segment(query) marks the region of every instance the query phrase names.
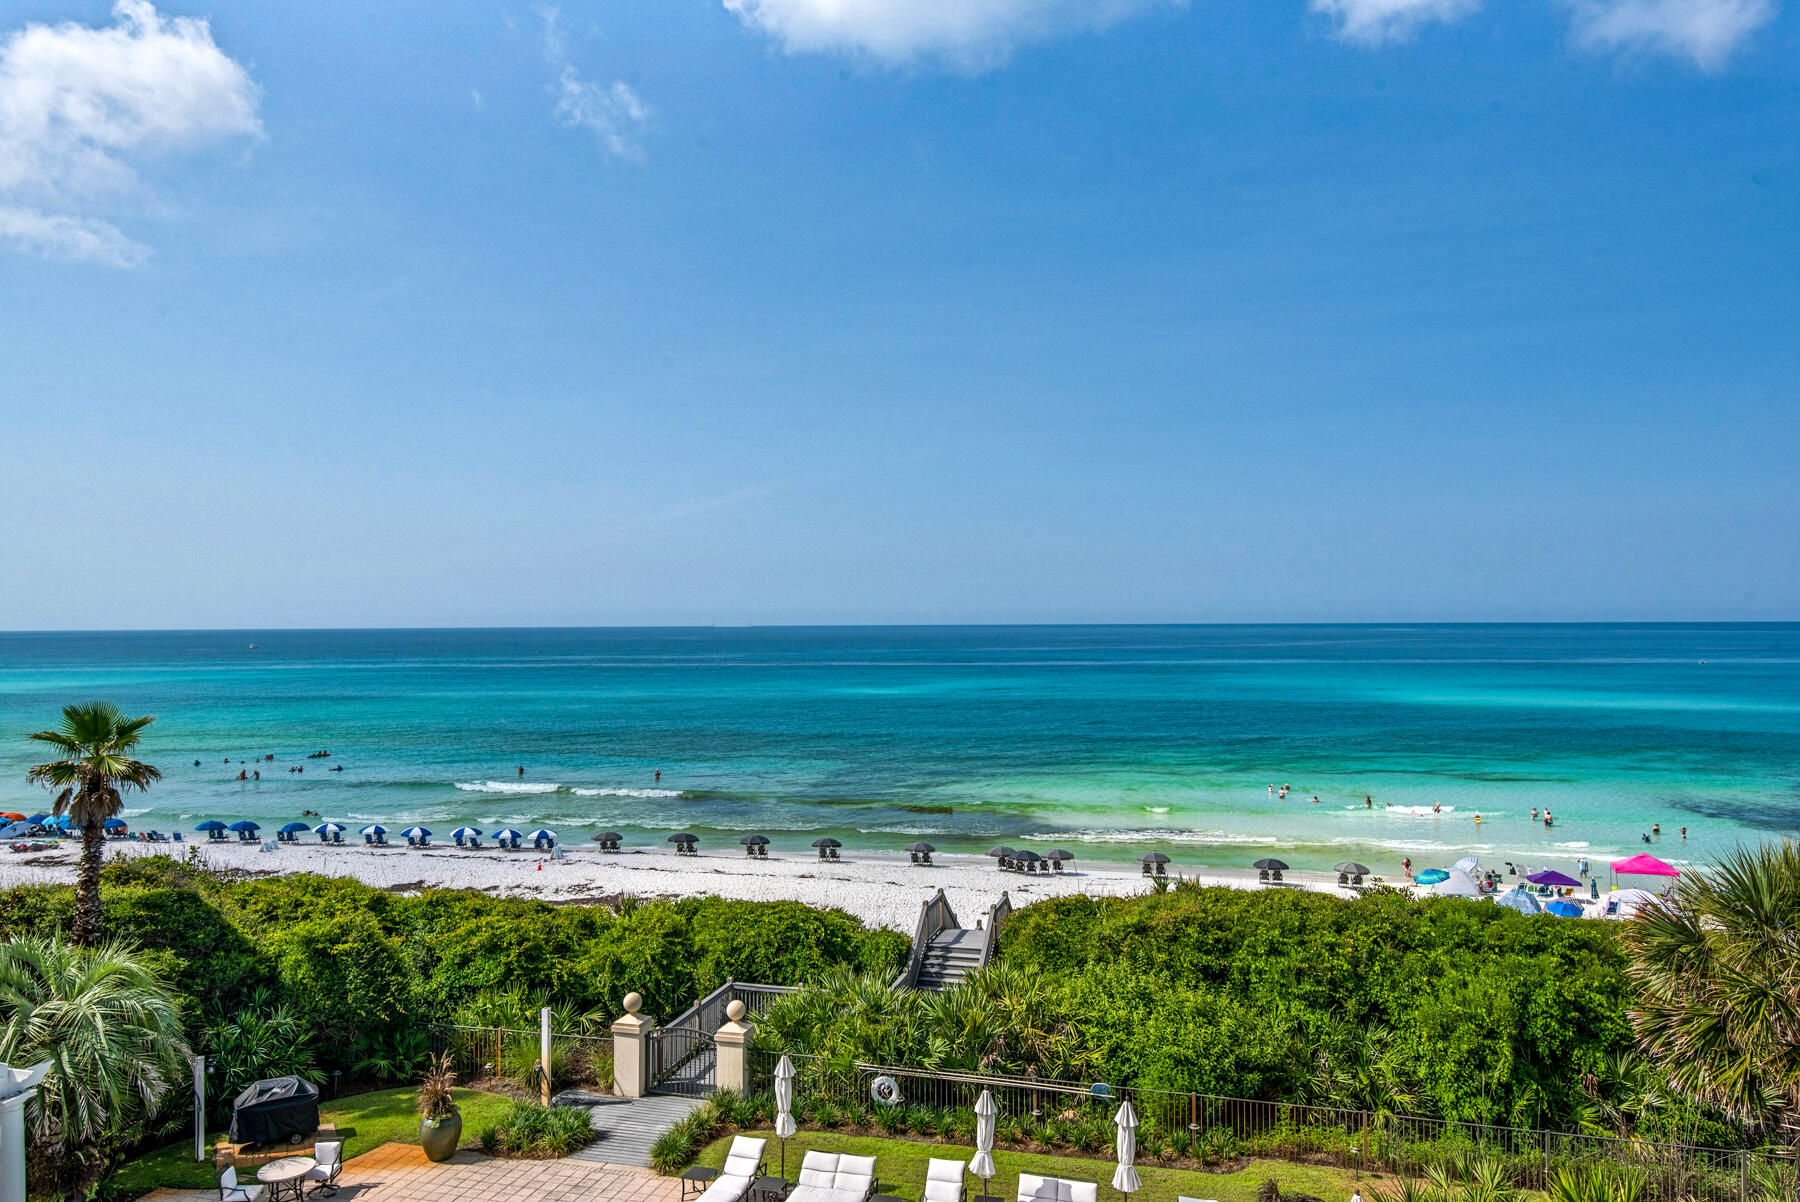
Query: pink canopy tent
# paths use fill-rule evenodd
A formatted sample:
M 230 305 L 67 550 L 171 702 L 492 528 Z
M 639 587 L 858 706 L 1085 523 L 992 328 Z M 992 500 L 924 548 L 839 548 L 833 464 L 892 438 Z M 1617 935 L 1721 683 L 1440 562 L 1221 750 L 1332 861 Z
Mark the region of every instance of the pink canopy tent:
M 1645 852 L 1622 860 L 1613 862 L 1610 866 L 1615 873 L 1627 874 L 1678 877 L 1681 872 L 1669 864 Z

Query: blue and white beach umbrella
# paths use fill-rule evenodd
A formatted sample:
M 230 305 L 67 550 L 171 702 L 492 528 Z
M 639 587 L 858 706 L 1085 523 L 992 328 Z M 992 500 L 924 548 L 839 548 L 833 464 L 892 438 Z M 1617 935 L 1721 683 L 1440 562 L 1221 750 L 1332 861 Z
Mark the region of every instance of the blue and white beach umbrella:
M 558 837 L 555 832 L 550 831 L 546 829 L 538 829 L 529 836 L 534 842 L 543 841 L 547 841 L 554 842 Z
M 459 841 L 470 838 L 479 838 L 483 833 L 480 829 L 466 826 L 458 828 L 452 832 L 452 838 Z
M 496 832 L 494 836 L 495 840 L 517 840 L 523 837 L 521 833 L 514 829 L 508 828 Z
M 428 829 L 421 826 L 412 826 L 402 831 L 402 836 L 411 839 L 431 836 L 432 832 Z
M 254 832 L 260 829 L 259 825 L 253 821 L 245 820 L 240 820 L 229 825 L 228 829 L 235 832 Z
M 365 835 L 384 835 L 388 832 L 388 828 L 380 824 L 371 824 L 361 829 L 359 833 Z
M 313 828 L 313 832 L 322 835 L 328 835 L 336 833 L 342 833 L 346 828 L 342 825 L 331 822 L 325 822 Z

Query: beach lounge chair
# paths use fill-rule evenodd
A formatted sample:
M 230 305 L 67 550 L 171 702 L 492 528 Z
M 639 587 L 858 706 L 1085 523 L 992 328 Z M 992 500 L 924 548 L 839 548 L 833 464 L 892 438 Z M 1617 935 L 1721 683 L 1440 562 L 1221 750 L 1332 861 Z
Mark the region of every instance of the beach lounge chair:
M 1283 877 L 1282 870 L 1277 869 L 1271 871 L 1270 878 L 1270 883 L 1283 883 Z M 1162 868 L 1159 864 L 1158 869 L 1160 875 L 1162 872 Z
M 1097 1183 L 1021 1173 L 1019 1180 L 1017 1202 L 1097 1202 Z
M 928 1161 L 928 1169 L 921 1197 L 922 1202 L 966 1202 L 966 1161 L 933 1158 Z
M 789 1195 L 787 1202 L 864 1202 L 875 1193 L 875 1157 L 844 1155 L 811 1151 L 805 1155 L 796 1186 Z
M 313 1156 L 316 1162 L 315 1167 L 307 1172 L 305 1180 L 312 1183 L 308 1192 L 315 1194 L 324 1193 L 335 1195 L 338 1189 L 337 1179 L 342 1166 L 341 1141 L 319 1141 L 314 1144 Z
M 235 1167 L 227 1167 L 218 1179 L 220 1202 L 255 1202 L 265 1194 L 267 1188 L 260 1184 L 240 1185 L 237 1178 Z
M 737 1202 L 745 1196 L 754 1182 L 763 1175 L 763 1155 L 767 1140 L 739 1135 L 734 1138 L 723 1166 L 716 1177 L 698 1197 L 701 1202 Z

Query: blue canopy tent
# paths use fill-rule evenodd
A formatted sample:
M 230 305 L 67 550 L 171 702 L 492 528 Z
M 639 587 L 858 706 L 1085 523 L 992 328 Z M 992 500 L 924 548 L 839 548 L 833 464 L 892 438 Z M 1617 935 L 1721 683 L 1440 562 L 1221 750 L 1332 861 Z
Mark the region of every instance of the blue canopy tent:
M 240 841 L 254 841 L 256 834 L 260 829 L 259 824 L 248 820 L 241 820 L 231 824 L 227 829 L 234 832 L 238 833 Z
M 554 847 L 558 837 L 555 832 L 540 828 L 531 833 L 530 837 L 536 849 L 541 850 Z
M 1496 904 L 1523 914 L 1534 915 L 1542 913 L 1542 907 L 1538 900 L 1522 887 L 1515 887 L 1504 895 L 1496 899 Z
M 511 828 L 507 828 L 495 833 L 494 838 L 497 845 L 509 849 L 517 849 L 522 838 L 521 832 Z
M 407 840 L 409 846 L 415 846 L 419 847 L 428 846 L 431 833 L 429 829 L 416 825 L 405 829 L 402 833 Z
M 1551 915 L 1562 917 L 1580 917 L 1582 913 L 1581 907 L 1576 903 L 1565 900 L 1551 901 L 1544 910 Z
M 341 835 L 346 828 L 339 824 L 332 822 L 326 822 L 312 828 L 314 832 L 320 836 L 321 843 L 342 843 Z
M 206 833 L 209 841 L 223 841 L 228 828 L 224 823 L 218 820 L 207 820 L 194 827 L 196 832 Z
M 380 824 L 371 824 L 361 829 L 360 833 L 364 838 L 366 844 L 385 846 L 385 837 L 388 828 Z
M 484 833 L 479 829 L 467 826 L 462 826 L 452 832 L 452 837 L 458 847 L 466 846 L 479 847 L 479 837 Z

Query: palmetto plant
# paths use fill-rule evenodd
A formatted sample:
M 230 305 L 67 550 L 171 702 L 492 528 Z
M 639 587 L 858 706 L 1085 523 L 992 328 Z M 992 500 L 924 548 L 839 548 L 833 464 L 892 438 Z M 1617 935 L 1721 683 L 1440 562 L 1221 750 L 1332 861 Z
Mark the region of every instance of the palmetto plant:
M 1667 1071 L 1671 1086 L 1746 1123 L 1781 1127 L 1790 1142 L 1800 1139 L 1800 977 L 1800 844 L 1787 840 L 1727 854 L 1710 872 L 1687 876 L 1667 904 L 1644 908 L 1625 930 L 1629 974 L 1641 997 L 1631 1016 L 1642 1048 Z
M 29 768 L 27 779 L 58 791 L 53 806 L 55 814 L 67 813 L 83 836 L 72 935 L 76 943 L 90 947 L 98 937 L 101 923 L 100 884 L 104 822 L 121 812 L 123 792 L 147 789 L 162 776 L 156 768 L 131 757 L 145 727 L 155 720 L 151 717 L 127 718 L 111 703 L 96 701 L 65 706 L 57 729 L 32 733 L 29 738 L 56 748 L 62 758 Z
M 111 943 L 89 950 L 58 938 L 19 936 L 0 946 L 0 1061 L 23 1066 L 50 1060 L 51 1068 L 26 1113 L 36 1156 L 55 1182 L 39 1181 L 38 1189 L 53 1184 L 61 1190 L 80 1190 L 103 1171 L 111 1151 L 140 1134 L 174 1084 L 187 1079 L 186 1050 L 175 994 L 161 976 L 124 945 Z

